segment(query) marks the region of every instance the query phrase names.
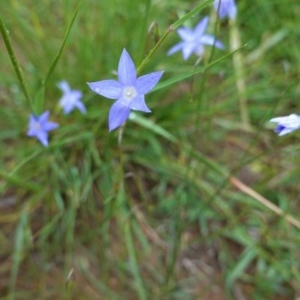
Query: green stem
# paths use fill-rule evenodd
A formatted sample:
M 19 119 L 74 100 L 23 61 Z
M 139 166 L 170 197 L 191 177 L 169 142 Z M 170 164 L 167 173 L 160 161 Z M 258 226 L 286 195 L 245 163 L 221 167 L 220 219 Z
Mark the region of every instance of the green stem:
M 186 208 L 182 200 L 182 196 L 179 196 L 178 207 L 175 213 L 174 220 L 174 233 L 173 240 L 174 242 L 170 250 L 170 256 L 167 262 L 167 268 L 165 282 L 164 287 L 162 290 L 161 299 L 165 299 L 168 297 L 174 286 L 174 281 L 175 271 L 176 265 L 178 261 L 178 257 L 180 252 L 181 246 L 182 232 L 183 234 L 184 226 L 183 228 L 184 221 L 181 216 L 181 215 L 185 210 Z M 185 183 L 182 184 L 182 189 L 184 189 L 184 187 Z
M 138 72 L 138 75 L 145 65 L 147 63 L 158 48 L 170 33 L 177 29 L 180 26 L 187 20 L 197 13 L 202 10 L 213 2 L 215 0 L 207 0 L 202 3 L 196 7 L 188 13 L 183 17 L 173 23 L 168 27 L 166 31 L 154 46 L 150 51 L 148 54 L 141 63 L 137 69 L 137 74 Z
M 118 203 L 120 206 L 120 210 L 122 214 L 121 220 L 122 224 L 121 225 L 123 229 L 124 237 L 130 264 L 130 270 L 132 273 L 134 280 L 137 293 L 140 300 L 147 300 L 147 294 L 145 286 L 140 272 L 137 254 L 135 247 L 132 230 L 133 225 L 132 220 L 127 216 L 130 214 L 130 210 L 129 203 L 127 203 L 126 198 L 125 184 L 124 175 L 124 160 L 122 144 L 122 139 L 124 127 L 122 126 L 119 130 L 119 135 L 118 139 L 120 160 L 117 178 L 118 188 L 118 196 L 117 194 Z
M 83 0 L 81 1 L 80 1 L 72 17 L 69 25 L 65 34 L 63 41 L 59 50 L 57 54 L 51 64 L 49 69 L 43 82 L 43 86 L 45 86 L 52 74 L 55 69 L 58 62 L 62 54 L 64 49 L 70 33 L 75 21 L 78 14 L 80 8 L 84 0 Z
M 16 299 L 15 298 L 16 289 L 16 285 L 21 263 L 25 254 L 26 248 L 26 232 L 28 224 L 29 209 L 26 205 L 20 216 L 20 220 L 16 230 L 14 245 L 14 250 L 12 256 L 12 264 L 9 284 L 8 289 L 9 287 L 9 295 L 7 299 L 12 300 Z
M 0 30 L 4 40 L 5 45 L 17 76 L 19 81 L 25 97 L 28 103 L 31 110 L 33 109 L 32 101 L 29 95 L 24 79 L 22 70 L 16 58 L 9 36 L 9 32 L 6 27 L 1 17 L 0 18 Z
M 243 71 L 244 67 L 243 58 L 241 53 L 236 53 L 233 57 L 233 64 L 235 72 L 237 90 L 240 104 L 240 115 L 242 124 L 245 129 L 249 129 L 251 127 L 250 122 L 247 102 L 246 93 L 246 85 L 244 76 Z M 230 40 L 231 50 L 233 51 L 236 49 L 240 48 L 241 43 L 240 36 L 237 24 L 236 19 L 231 19 L 229 25 L 230 23 Z
M 170 26 L 165 33 L 162 36 L 159 40 L 150 51 L 148 54 L 141 63 L 137 69 L 137 73 L 139 74 L 143 68 L 146 63 L 147 63 L 158 48 L 166 38 L 173 29 Z
M 124 226 L 124 234 L 126 245 L 130 260 L 130 264 L 132 273 L 134 277 L 136 287 L 138 295 L 140 300 L 146 300 L 147 298 L 146 292 L 142 278 L 141 274 L 140 273 L 136 250 L 135 247 L 133 240 L 131 220 L 130 221 L 129 217 Z

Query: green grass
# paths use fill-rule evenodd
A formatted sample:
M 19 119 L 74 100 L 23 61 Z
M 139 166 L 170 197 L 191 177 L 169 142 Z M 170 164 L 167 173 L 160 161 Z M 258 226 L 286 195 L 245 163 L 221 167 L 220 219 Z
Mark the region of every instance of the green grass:
M 296 0 L 280 1 L 268 0 L 238 1 L 238 17 L 235 24 L 227 21 L 217 22 L 210 1 L 90 0 L 79 1 L 23 0 L 0 1 L 0 16 L 9 32 L 11 54 L 7 50 L 8 40 L 0 39 L 0 104 L 0 194 L 0 299 L 138 299 L 142 300 L 251 299 L 298 299 L 300 291 L 299 247 L 300 243 L 299 131 L 283 137 L 277 137 L 268 121 L 272 117 L 299 113 L 300 83 L 299 28 L 300 5 Z M 109 133 L 107 123 L 111 101 L 91 92 L 86 83 L 114 77 L 123 47 L 128 50 L 141 74 L 165 70 L 162 80 L 146 98 L 152 114 L 133 113 L 123 129 Z M 205 15 L 211 15 L 210 29 L 226 46 L 225 50 L 207 48 L 201 61 L 196 65 L 196 55 L 184 62 L 180 53 L 167 57 L 166 51 L 179 40 L 174 29 L 184 25 L 194 26 Z M 50 146 L 46 149 L 36 140 L 26 136 L 29 115 L 32 111 L 39 113 L 50 109 L 52 120 L 60 124 L 60 128 L 50 133 Z M 56 85 L 62 79 L 68 80 L 72 88 L 82 90 L 88 113 L 82 116 L 77 110 L 65 117 L 56 107 L 61 94 Z M 230 39 L 240 42 L 240 49 L 230 49 Z M 249 124 L 241 114 L 241 104 L 249 119 Z M 15 69 L 11 62 L 12 51 L 16 58 Z M 237 88 L 238 79 L 244 83 L 244 88 Z

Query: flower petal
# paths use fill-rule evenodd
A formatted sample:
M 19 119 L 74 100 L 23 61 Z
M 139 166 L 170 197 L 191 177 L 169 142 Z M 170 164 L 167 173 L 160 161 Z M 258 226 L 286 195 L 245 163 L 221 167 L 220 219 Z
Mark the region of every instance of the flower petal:
M 194 30 L 194 36 L 197 37 L 197 36 L 200 37 L 203 35 L 207 27 L 209 21 L 209 17 L 204 17 L 196 26 Z
M 127 119 L 129 116 L 130 112 L 130 108 L 122 105 L 120 102 L 121 101 L 116 101 L 111 107 L 109 114 L 109 131 L 111 131 L 117 128 L 123 124 Z
M 89 82 L 87 83 L 92 91 L 105 97 L 111 99 L 116 99 L 120 98 L 122 90 L 122 86 L 118 81 L 114 80 L 101 80 L 103 81 L 93 82 Z
M 188 41 L 193 39 L 194 35 L 193 30 L 189 29 L 191 28 L 182 27 L 178 29 L 177 32 L 180 37 L 183 41 Z
M 81 113 L 85 114 L 86 113 L 86 109 L 84 104 L 80 101 L 77 101 L 75 104 L 75 105 Z
M 54 122 L 48 122 L 44 124 L 43 125 L 43 130 L 47 132 L 50 131 L 51 131 L 59 127 L 59 124 L 58 124 Z
M 36 136 L 36 137 L 44 146 L 48 146 L 48 133 L 43 131 L 38 131 L 40 132 L 37 132 L 35 136 Z
M 183 55 L 183 59 L 186 60 L 187 60 L 192 53 L 198 48 L 198 45 L 194 43 L 186 43 L 183 47 L 182 51 Z
M 300 116 L 296 114 L 290 114 L 289 116 L 277 117 L 270 120 L 269 122 L 273 122 L 282 124 L 282 125 L 291 127 L 291 126 L 295 127 L 299 127 L 300 125 Z
M 282 136 L 292 132 L 296 130 L 295 128 L 285 128 L 279 125 L 278 126 L 275 130 L 274 130 L 276 134 L 277 132 L 278 136 Z
M 27 136 L 31 137 L 35 136 L 37 131 L 36 130 L 35 128 L 31 127 L 30 126 L 27 132 Z
M 130 56 L 126 50 L 127 49 L 123 49 L 123 51 L 121 55 L 118 67 L 118 76 L 119 82 L 123 85 L 134 85 L 136 78 L 136 69 L 134 64 Z
M 280 136 L 287 134 L 295 130 L 296 130 L 300 129 L 300 116 L 295 114 L 292 114 L 288 116 L 278 117 L 272 119 L 268 122 L 273 122 L 278 124 L 275 130 L 276 133 Z
M 38 117 L 36 117 L 36 120 L 40 120 L 38 121 L 42 124 L 48 121 L 48 120 L 50 113 L 49 111 L 45 111 L 43 114 Z
M 234 19 L 236 16 L 237 12 L 237 8 L 234 0 L 215 0 L 214 4 L 214 8 L 216 12 L 218 12 L 220 18 L 222 19 L 226 17 L 227 15 L 230 19 Z
M 136 87 L 139 93 L 142 94 L 146 94 L 150 92 L 158 82 L 161 78 L 163 74 L 163 71 L 159 71 L 157 72 L 153 72 L 149 74 L 138 77 L 136 84 Z
M 195 50 L 194 51 L 196 55 L 200 57 L 200 55 L 201 57 L 204 51 L 204 48 L 202 44 L 199 44 Z
M 230 19 L 235 19 L 237 14 L 237 8 L 233 0 L 232 3 L 228 10 L 228 15 Z
M 70 87 L 68 83 L 65 81 L 60 81 L 57 85 L 64 93 L 68 93 L 70 91 Z
M 216 39 L 213 35 L 205 34 L 206 35 L 202 35 L 201 40 L 200 39 L 201 44 L 204 44 L 217 47 L 218 48 L 223 49 L 224 47 L 224 46 L 220 41 L 216 40 Z
M 135 99 L 131 101 L 129 105 L 130 109 L 135 110 L 146 112 L 148 113 L 152 111 L 147 107 L 144 97 L 145 96 L 141 95 L 135 98 Z
M 182 42 L 180 42 L 178 43 L 172 47 L 168 50 L 167 55 L 171 55 L 175 53 L 176 52 L 180 51 L 184 46 L 184 43 Z

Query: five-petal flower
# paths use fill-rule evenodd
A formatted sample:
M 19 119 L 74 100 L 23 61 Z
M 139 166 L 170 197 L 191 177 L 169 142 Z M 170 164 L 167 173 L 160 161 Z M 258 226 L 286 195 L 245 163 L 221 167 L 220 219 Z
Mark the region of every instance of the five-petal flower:
M 62 81 L 58 83 L 58 87 L 62 90 L 63 94 L 58 104 L 62 107 L 65 114 L 69 114 L 75 107 L 79 109 L 81 113 L 86 113 L 86 110 L 84 105 L 81 101 L 82 96 L 82 92 L 77 90 L 72 90 L 69 85 L 66 81 Z
M 288 116 L 279 117 L 271 119 L 270 122 L 278 123 L 276 128 L 275 131 L 279 136 L 282 136 L 296 130 L 300 129 L 300 116 L 296 114 L 292 114 Z
M 237 8 L 235 2 L 235 0 L 215 0 L 214 2 L 214 6 L 215 10 L 218 14 L 221 19 L 225 18 L 227 15 L 229 19 L 234 19 L 236 16 L 237 12 Z
M 188 28 L 186 27 L 182 27 L 177 30 L 178 35 L 181 37 L 182 41 L 175 45 L 168 51 L 168 55 L 172 55 L 176 52 L 181 50 L 183 55 L 183 60 L 187 60 L 192 53 L 194 53 L 199 56 L 203 55 L 204 49 L 204 45 L 216 46 L 217 47 L 223 49 L 224 47 L 220 41 L 216 40 L 214 36 L 209 34 L 204 34 L 207 27 L 209 19 L 208 17 L 204 17 L 196 26 L 195 29 Z
M 159 81 L 163 73 L 163 71 L 154 72 L 143 76 L 137 77 L 135 65 L 125 48 L 124 48 L 119 61 L 118 70 L 118 80 L 104 80 L 96 82 L 89 82 L 88 84 L 91 90 L 98 94 L 110 99 L 116 100 L 112 106 L 109 113 L 109 131 L 111 131 L 122 125 L 128 118 L 131 110 L 136 110 L 146 112 L 151 112 L 147 105 L 146 106 L 144 95 L 150 92 Z
M 59 126 L 57 123 L 51 122 L 48 121 L 49 115 L 49 111 L 47 111 L 40 115 L 41 116 L 30 115 L 29 124 L 29 128 L 27 134 L 30 137 L 36 137 L 44 146 L 48 146 L 48 132 L 53 130 L 57 128 Z

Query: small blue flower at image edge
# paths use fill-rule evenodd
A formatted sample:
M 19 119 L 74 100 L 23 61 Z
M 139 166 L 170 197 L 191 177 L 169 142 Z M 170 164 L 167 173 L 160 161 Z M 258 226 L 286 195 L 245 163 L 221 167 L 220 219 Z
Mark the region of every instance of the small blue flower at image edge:
M 138 77 L 137 75 L 135 66 L 131 58 L 126 49 L 123 49 L 118 66 L 118 81 L 112 79 L 93 82 L 89 82 L 87 83 L 91 90 L 100 95 L 110 99 L 116 100 L 110 109 L 108 122 L 109 128 L 109 132 L 121 126 L 128 118 L 131 110 L 142 111 L 148 113 L 151 111 L 146 104 L 144 95 L 150 92 L 162 77 L 164 71 L 159 71 L 151 73 Z
M 279 135 L 277 136 L 282 136 L 294 131 L 300 129 L 300 116 L 296 114 L 292 114 L 288 116 L 278 117 L 271 119 L 269 122 L 277 123 L 277 126 L 274 131 Z
M 200 57 L 204 51 L 204 45 L 216 46 L 218 48 L 223 49 L 224 47 L 222 43 L 216 39 L 213 35 L 205 34 L 205 31 L 208 25 L 209 19 L 208 17 L 204 17 L 193 29 L 186 27 L 182 27 L 177 30 L 178 34 L 182 40 L 182 41 L 178 43 L 170 49 L 166 54 L 171 55 L 178 51 L 182 51 L 183 59 L 187 60 L 193 52 Z
M 221 19 L 225 18 L 226 16 L 230 19 L 235 19 L 237 14 L 237 8 L 234 0 L 215 0 L 214 3 L 214 8 L 215 10 L 218 14 Z
M 57 86 L 58 86 L 63 93 L 62 97 L 60 98 L 59 105 L 63 110 L 65 114 L 69 114 L 74 108 L 77 108 L 82 114 L 86 113 L 86 109 L 84 105 L 81 101 L 82 96 L 82 92 L 77 90 L 72 90 L 69 85 L 66 81 L 60 81 Z
M 29 128 L 26 134 L 30 137 L 35 137 L 41 142 L 43 146 L 47 147 L 48 145 L 48 132 L 53 130 L 60 126 L 56 123 L 48 121 L 49 115 L 50 115 L 49 111 L 45 111 L 44 113 L 39 116 L 31 115 L 30 114 L 29 123 Z

